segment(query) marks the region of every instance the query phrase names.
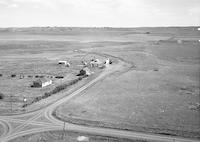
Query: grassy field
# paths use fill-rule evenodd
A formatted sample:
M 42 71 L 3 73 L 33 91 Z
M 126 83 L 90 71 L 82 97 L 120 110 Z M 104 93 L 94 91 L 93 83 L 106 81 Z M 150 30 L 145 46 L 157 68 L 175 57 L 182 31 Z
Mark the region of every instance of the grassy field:
M 68 103 L 58 108 L 56 115 L 60 118 L 75 123 L 86 125 L 108 127 L 155 133 L 188 137 L 199 138 L 200 132 L 200 116 L 199 112 L 200 108 L 199 99 L 199 89 L 200 84 L 199 81 L 200 77 L 199 73 L 200 67 L 200 43 L 195 38 L 200 37 L 200 34 L 191 34 L 192 28 L 175 30 L 177 33 L 171 30 L 163 31 L 159 29 L 153 29 L 158 32 L 153 34 L 153 38 L 149 35 L 138 35 L 144 38 L 143 41 L 135 42 L 125 42 L 121 43 L 111 42 L 102 43 L 102 47 L 96 47 L 82 50 L 89 51 L 95 51 L 95 52 L 108 54 L 122 59 L 128 63 L 136 66 L 137 67 L 125 72 L 119 72 L 110 76 L 89 89 L 79 96 Z M 129 41 L 137 36 L 134 32 L 132 37 L 132 35 L 125 36 Z M 176 39 L 185 39 L 179 44 Z M 152 29 L 147 30 L 151 31 Z
M 88 60 L 94 57 L 103 58 L 95 54 L 91 54 L 87 55 L 83 52 L 76 51 L 80 49 L 86 52 L 94 52 L 108 57 L 111 56 L 116 59 L 125 61 L 128 66 L 121 71 L 115 73 L 83 92 L 84 95 L 80 95 L 68 103 L 63 105 L 56 110 L 56 115 L 61 119 L 75 123 L 86 125 L 109 127 L 153 133 L 157 133 L 169 135 L 175 135 L 187 137 L 199 138 L 200 132 L 200 116 L 199 112 L 200 108 L 199 100 L 200 60 L 200 44 L 198 41 L 200 38 L 200 33 L 196 27 L 168 28 L 132 28 L 128 29 L 100 28 L 38 28 L 0 29 L 0 71 L 3 75 L 0 79 L 0 91 L 9 97 L 11 93 L 20 97 L 31 93 L 30 98 L 39 95 L 52 88 L 55 84 L 49 87 L 41 89 L 33 89 L 28 87 L 34 78 L 26 78 L 22 80 L 9 77 L 10 74 L 18 74 L 33 75 L 37 74 L 52 75 L 63 75 L 70 79 L 74 77 L 80 69 L 81 60 Z M 57 60 L 71 60 L 72 64 L 72 68 L 64 68 L 57 66 Z M 6 106 L 11 106 L 9 101 L 0 104 Z M 54 80 L 55 83 L 63 83 L 58 80 Z M 129 66 L 135 66 L 130 70 Z M 5 111 L 1 105 L 1 110 Z
M 0 137 L 3 133 L 3 127 L 4 126 L 0 125 Z
M 76 74 L 77 75 L 82 67 L 83 67 L 81 61 L 83 60 L 88 61 L 94 57 L 98 58 L 103 59 L 97 55 L 84 53 L 75 51 L 80 48 L 81 44 L 79 42 L 53 41 L 48 41 L 45 39 L 40 41 L 34 40 L 28 40 L 25 38 L 22 40 L 16 40 L 12 39 L 13 34 L 8 35 L 4 33 L 0 33 L 0 89 L 0 93 L 4 94 L 5 98 L 0 100 L 0 113 L 14 113 L 23 112 L 24 108 L 21 107 L 24 105 L 23 98 L 26 97 L 28 103 L 32 101 L 37 97 L 44 95 L 45 92 L 49 92 L 55 88 L 55 87 L 68 82 L 72 80 L 77 78 Z M 41 78 L 36 76 L 43 76 L 42 78 L 52 79 L 53 83 L 52 85 L 42 88 L 32 88 L 31 86 L 33 82 L 39 78 Z M 67 67 L 62 65 L 58 65 L 58 60 L 66 60 L 70 62 L 71 66 Z M 54 77 L 63 75 L 64 79 L 58 79 Z M 19 34 L 14 37 L 24 37 Z M 4 39 L 7 35 L 10 39 Z M 13 78 L 12 75 L 16 75 Z M 24 78 L 20 78 L 21 75 Z M 46 34 L 46 39 L 48 36 Z M 31 36 L 34 38 L 34 35 Z M 84 46 L 81 47 L 84 48 Z

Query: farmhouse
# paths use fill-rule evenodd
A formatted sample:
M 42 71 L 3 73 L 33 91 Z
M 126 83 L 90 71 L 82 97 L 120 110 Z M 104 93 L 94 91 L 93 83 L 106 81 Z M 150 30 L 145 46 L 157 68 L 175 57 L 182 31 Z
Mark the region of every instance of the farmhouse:
M 33 83 L 32 87 L 44 87 L 49 85 L 52 84 L 52 80 L 43 78 L 42 78 L 40 79 L 39 79 L 35 81 L 33 81 Z
M 98 59 L 93 59 L 95 60 L 91 60 L 90 65 L 92 67 L 97 67 L 103 63 Z

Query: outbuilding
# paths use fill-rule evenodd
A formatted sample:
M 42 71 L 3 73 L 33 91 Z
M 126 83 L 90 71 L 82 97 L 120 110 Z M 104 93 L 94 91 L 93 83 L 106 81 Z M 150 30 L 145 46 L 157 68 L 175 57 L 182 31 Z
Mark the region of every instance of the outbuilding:
M 70 63 L 66 61 L 59 61 L 58 64 L 66 65 L 68 68 L 70 65 Z
M 41 78 L 35 81 L 33 81 L 33 83 L 32 87 L 44 87 L 49 85 L 52 84 L 52 80 L 44 78 Z
M 105 62 L 103 63 L 107 65 L 112 64 L 112 62 L 108 57 Z

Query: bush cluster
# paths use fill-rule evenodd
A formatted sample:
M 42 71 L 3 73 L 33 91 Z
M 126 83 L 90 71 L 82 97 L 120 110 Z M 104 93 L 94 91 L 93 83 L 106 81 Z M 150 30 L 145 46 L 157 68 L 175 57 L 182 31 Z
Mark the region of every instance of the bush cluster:
M 76 84 L 76 83 L 86 77 L 87 76 L 80 76 L 82 77 L 78 77 L 78 78 L 71 81 L 69 83 L 63 84 L 60 85 L 55 87 L 52 91 L 46 92 L 45 92 L 43 96 L 39 96 L 35 98 L 34 99 L 33 101 L 28 104 L 25 104 L 21 107 L 27 107 L 27 106 L 37 102 L 48 97 L 61 91 L 72 85 Z
M 16 75 L 14 74 L 12 74 L 11 77 L 16 77 Z
M 65 77 L 62 76 L 57 76 L 54 78 L 61 79 Z

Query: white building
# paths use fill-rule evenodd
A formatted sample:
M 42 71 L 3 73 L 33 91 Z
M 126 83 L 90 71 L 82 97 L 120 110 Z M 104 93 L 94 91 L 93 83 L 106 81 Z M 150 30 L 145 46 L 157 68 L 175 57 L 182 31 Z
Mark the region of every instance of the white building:
M 105 64 L 108 65 L 110 64 L 110 59 L 108 59 L 110 58 L 106 59 Z
M 98 59 L 94 59 L 96 60 L 92 60 L 90 63 L 90 66 L 93 67 L 97 67 L 103 63 Z
M 39 79 L 35 81 L 33 81 L 33 87 L 45 87 L 51 84 L 52 84 L 52 80 L 43 78 Z
M 67 66 L 68 68 L 70 65 L 70 63 L 66 61 L 59 61 L 58 64 L 62 64 Z

